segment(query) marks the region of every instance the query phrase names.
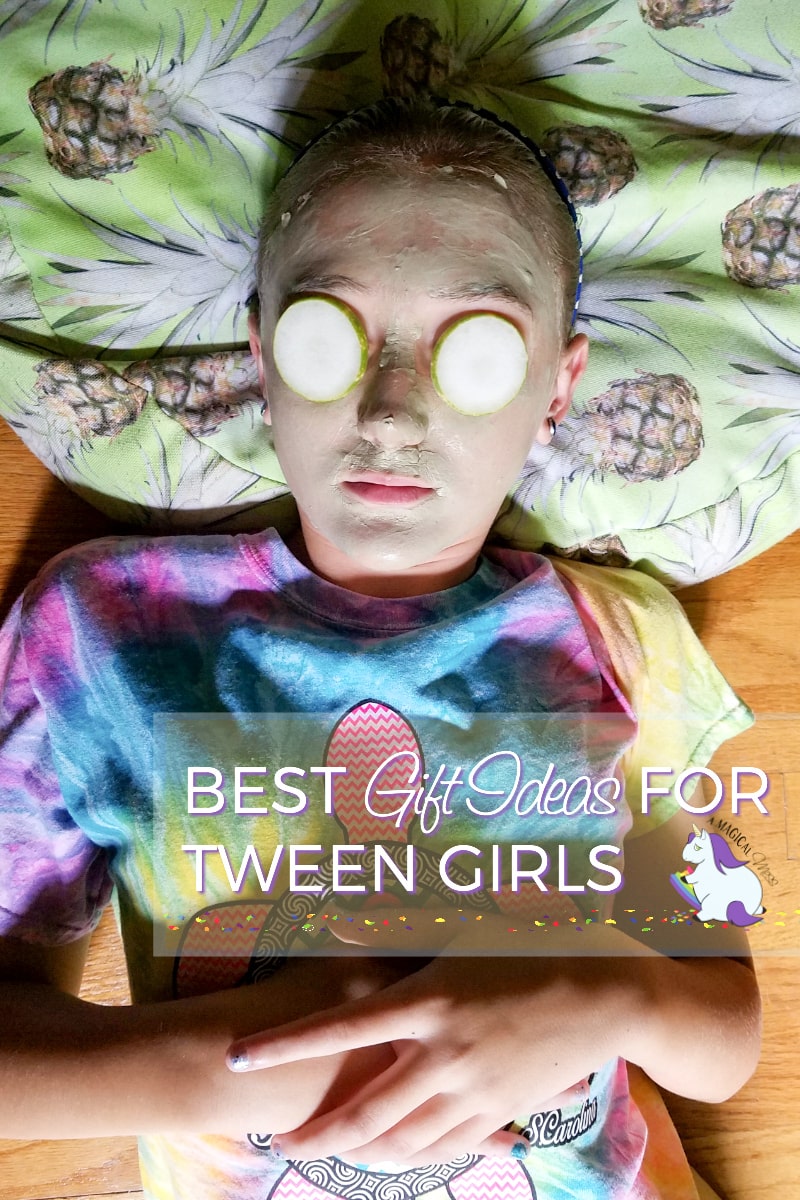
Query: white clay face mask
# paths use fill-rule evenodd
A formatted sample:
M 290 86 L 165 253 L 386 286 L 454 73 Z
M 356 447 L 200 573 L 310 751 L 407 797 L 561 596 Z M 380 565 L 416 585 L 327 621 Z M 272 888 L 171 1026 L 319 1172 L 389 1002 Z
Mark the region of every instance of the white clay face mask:
M 305 399 L 320 403 L 330 402 L 345 396 L 363 377 L 368 361 L 368 341 L 358 316 L 346 304 L 329 297 L 306 297 L 293 302 L 280 316 L 273 339 L 273 357 L 278 371 L 285 384 Z M 461 316 L 448 327 L 434 346 L 431 374 L 434 387 L 444 402 L 466 415 L 486 415 L 500 410 L 513 400 L 522 387 L 528 371 L 528 356 L 523 338 L 511 321 L 497 314 L 478 313 Z

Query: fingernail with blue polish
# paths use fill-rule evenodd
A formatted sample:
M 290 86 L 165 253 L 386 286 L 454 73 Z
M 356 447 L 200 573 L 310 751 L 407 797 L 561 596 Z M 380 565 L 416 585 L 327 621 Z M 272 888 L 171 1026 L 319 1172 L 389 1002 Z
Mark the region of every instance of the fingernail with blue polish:
M 511 1151 L 511 1156 L 519 1160 L 527 1158 L 530 1151 L 530 1144 L 521 1140 L 513 1144 Z
M 274 1140 L 270 1143 L 269 1151 L 274 1157 L 280 1160 L 285 1160 L 286 1156 L 281 1147 L 280 1143 Z
M 237 1051 L 229 1054 L 227 1060 L 229 1068 L 234 1071 L 246 1071 L 249 1066 L 249 1058 L 246 1051 Z

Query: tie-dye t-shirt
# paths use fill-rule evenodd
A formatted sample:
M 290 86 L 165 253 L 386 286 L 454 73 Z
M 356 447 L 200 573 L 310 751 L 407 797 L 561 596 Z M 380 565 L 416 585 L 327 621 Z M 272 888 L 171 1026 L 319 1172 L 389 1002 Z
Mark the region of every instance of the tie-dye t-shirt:
M 443 747 L 425 744 L 444 730 L 465 734 L 505 713 L 508 723 L 527 714 L 560 768 L 633 775 L 643 723 L 628 701 L 642 694 L 640 680 L 619 680 L 619 665 L 638 671 L 630 650 L 642 637 L 638 673 L 659 672 L 659 659 L 640 632 L 674 629 L 671 656 L 689 669 L 650 692 L 671 699 L 673 722 L 693 729 L 671 752 L 675 770 L 704 761 L 720 741 L 747 725 L 749 716 L 693 636 L 676 602 L 649 580 L 637 601 L 631 572 L 612 572 L 606 613 L 602 571 L 581 583 L 581 568 L 559 569 L 539 555 L 497 549 L 482 557 L 471 579 L 437 594 L 383 600 L 350 592 L 315 576 L 292 555 L 274 530 L 253 536 L 104 539 L 68 552 L 49 564 L 16 604 L 0 636 L 0 782 L 0 933 L 49 944 L 71 941 L 94 926 L 115 885 L 135 1001 L 180 997 L 268 976 L 292 939 L 310 938 L 281 868 L 269 893 L 248 881 L 228 900 L 197 889 L 178 798 L 159 791 L 165 714 L 186 714 L 186 726 L 166 724 L 192 738 L 215 713 L 234 737 L 260 714 L 310 714 L 310 729 L 321 737 L 318 759 L 330 766 L 356 745 L 367 773 L 389 754 L 419 753 L 421 763 L 439 763 Z M 647 1126 L 629 1090 L 626 1064 L 616 1059 L 574 1088 L 574 1103 L 519 1119 L 534 1147 L 525 1162 L 471 1156 L 421 1169 L 357 1167 L 335 1159 L 282 1163 L 269 1154 L 269 1133 L 140 1139 L 144 1194 L 156 1200 L 391 1198 L 550 1200 L 666 1196 L 644 1169 Z M 449 843 L 529 843 L 583 849 L 643 831 L 624 798 L 601 811 L 549 817 L 517 831 L 512 810 L 490 821 L 469 819 L 456 803 Z M 601 920 L 614 900 L 606 891 L 572 897 L 528 883 L 515 893 L 504 874 L 485 905 L 518 918 Z M 336 779 L 335 817 L 339 842 L 426 842 L 414 820 L 390 830 Z M 297 825 L 275 813 L 258 846 L 268 860 L 271 843 L 324 840 L 318 812 Z M 234 814 L 215 827 L 233 862 L 240 862 L 253 826 Z M 443 846 L 428 838 L 421 877 L 433 896 L 435 872 L 424 870 Z M 154 926 L 175 950 L 171 959 L 152 954 Z M 669 1197 L 692 1197 L 688 1171 Z M 606 645 L 600 629 L 611 630 L 620 646 Z M 599 715 L 603 736 L 585 736 Z

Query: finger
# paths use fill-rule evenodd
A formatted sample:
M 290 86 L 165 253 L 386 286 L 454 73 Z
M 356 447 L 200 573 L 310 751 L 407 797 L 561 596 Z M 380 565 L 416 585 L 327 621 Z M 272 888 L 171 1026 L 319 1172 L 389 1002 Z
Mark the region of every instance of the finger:
M 382 1134 L 363 1144 L 346 1149 L 316 1135 L 313 1141 L 303 1140 L 298 1150 L 298 1133 L 290 1134 L 285 1148 L 289 1157 L 320 1157 L 332 1154 L 355 1165 L 388 1162 L 411 1168 L 452 1161 L 465 1155 L 476 1155 L 523 1160 L 531 1151 L 530 1141 L 516 1130 L 497 1127 L 497 1115 L 484 1113 L 459 1123 L 465 1105 L 461 1097 L 440 1095 L 430 1099 L 412 1111 L 402 1120 Z M 283 1150 L 285 1135 L 281 1135 L 281 1145 Z
M 392 1159 L 401 1165 L 413 1168 L 435 1163 L 449 1162 L 464 1155 L 478 1154 L 484 1156 L 515 1159 L 521 1161 L 528 1157 L 532 1148 L 530 1140 L 520 1131 L 522 1127 L 511 1121 L 504 1128 L 496 1129 L 496 1115 L 482 1114 L 455 1127 L 436 1140 L 432 1135 L 433 1118 L 427 1123 L 427 1132 L 432 1141 L 418 1152 L 400 1160 Z M 588 1083 L 582 1082 L 543 1103 L 539 1108 L 545 1110 L 574 1103 L 585 1098 L 589 1091 Z M 384 1138 L 347 1155 L 349 1160 L 368 1162 L 377 1154 L 388 1160 L 391 1143 Z M 423 1106 L 390 1132 L 390 1137 L 397 1135 L 410 1142 L 414 1123 L 420 1115 L 426 1112 L 428 1106 Z
M 477 1146 L 477 1153 L 487 1156 L 513 1159 L 521 1161 L 528 1157 L 532 1148 L 530 1141 L 521 1134 L 510 1131 L 501 1130 L 496 1132 Z
M 229 1047 L 226 1058 L 229 1069 L 239 1072 L 254 1070 L 389 1042 L 423 1036 L 430 1028 L 432 1019 L 431 1006 L 408 995 L 407 979 L 403 979 L 373 994 L 236 1041 Z
M 370 1080 L 344 1104 L 279 1137 L 280 1148 L 287 1158 L 320 1158 L 334 1155 L 362 1162 L 386 1159 L 403 1161 L 423 1148 L 431 1137 L 418 1132 L 423 1125 L 432 1126 L 436 1139 L 454 1123 L 441 1118 L 441 1108 L 458 1108 L 457 1119 L 462 1118 L 461 1102 L 452 1097 L 440 1097 L 435 1073 L 423 1062 L 426 1053 L 413 1042 L 397 1046 L 398 1059 L 377 1077 Z M 402 1134 L 396 1129 L 404 1122 Z
M 527 1157 L 531 1148 L 530 1142 L 521 1134 L 496 1128 L 496 1118 L 483 1114 L 460 1124 L 418 1151 L 402 1159 L 394 1159 L 399 1165 L 414 1168 L 436 1163 L 447 1163 L 466 1155 L 477 1155 L 521 1160 Z M 405 1137 L 405 1122 L 395 1132 Z M 349 1155 L 354 1160 L 357 1155 Z

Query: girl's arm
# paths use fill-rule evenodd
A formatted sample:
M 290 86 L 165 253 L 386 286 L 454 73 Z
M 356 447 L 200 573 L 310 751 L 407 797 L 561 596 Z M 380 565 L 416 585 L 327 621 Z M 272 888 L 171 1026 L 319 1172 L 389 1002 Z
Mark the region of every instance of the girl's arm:
M 225 1053 L 232 1040 L 374 992 L 418 968 L 425 959 L 375 958 L 340 947 L 341 954 L 320 960 L 293 958 L 267 982 L 193 998 L 132 1006 L 105 1006 L 86 1003 L 61 988 L 78 988 L 86 940 L 51 951 L 0 938 L 0 972 L 28 977 L 22 982 L 0 982 L 0 1137 L 29 1139 L 95 1137 L 149 1133 L 174 1134 L 218 1133 L 235 1137 L 299 1125 L 343 1103 L 396 1062 L 390 1045 L 378 1045 L 335 1052 L 250 1075 L 236 1076 L 225 1065 Z M 519 1135 L 494 1127 L 472 1147 L 477 1152 L 503 1156 L 523 1143 Z
M 731 1097 L 746 1083 L 757 1067 L 761 1043 L 761 1007 L 758 985 L 752 968 L 741 961 L 720 957 L 675 959 L 656 954 L 635 960 L 640 997 L 621 1041 L 621 1055 L 642 1067 L 657 1084 L 681 1096 L 710 1103 L 721 1102 Z
M 265 983 L 187 999 L 132 1006 L 102 1006 L 76 998 L 88 938 L 61 948 L 36 947 L 11 938 L 0 940 L 0 1010 L 0 1137 L 29 1139 L 127 1135 L 145 1133 L 243 1133 L 301 1123 L 328 1105 L 342 1102 L 367 1077 L 388 1067 L 394 1056 L 388 1047 L 370 1048 L 277 1068 L 260 1076 L 236 1077 L 225 1067 L 225 1052 L 232 1039 L 370 992 L 400 977 L 409 967 L 396 962 L 355 958 L 318 961 L 294 959 Z
M 706 928 L 697 922 L 673 924 L 661 918 L 687 908 L 670 883 L 670 875 L 689 865 L 681 857 L 697 818 L 681 810 L 653 832 L 625 842 L 625 888 L 618 894 L 614 912 L 620 929 L 628 929 L 635 942 L 659 952 L 636 961 L 642 990 L 641 1023 L 632 1029 L 625 1057 L 641 1066 L 659 1085 L 679 1095 L 706 1102 L 724 1101 L 741 1088 L 757 1067 L 761 1043 L 761 1008 L 760 995 L 745 929 L 734 925 Z M 700 791 L 689 802 L 702 805 Z M 627 910 L 632 910 L 636 921 L 625 920 Z M 643 920 L 647 914 L 655 917 L 651 923 Z

